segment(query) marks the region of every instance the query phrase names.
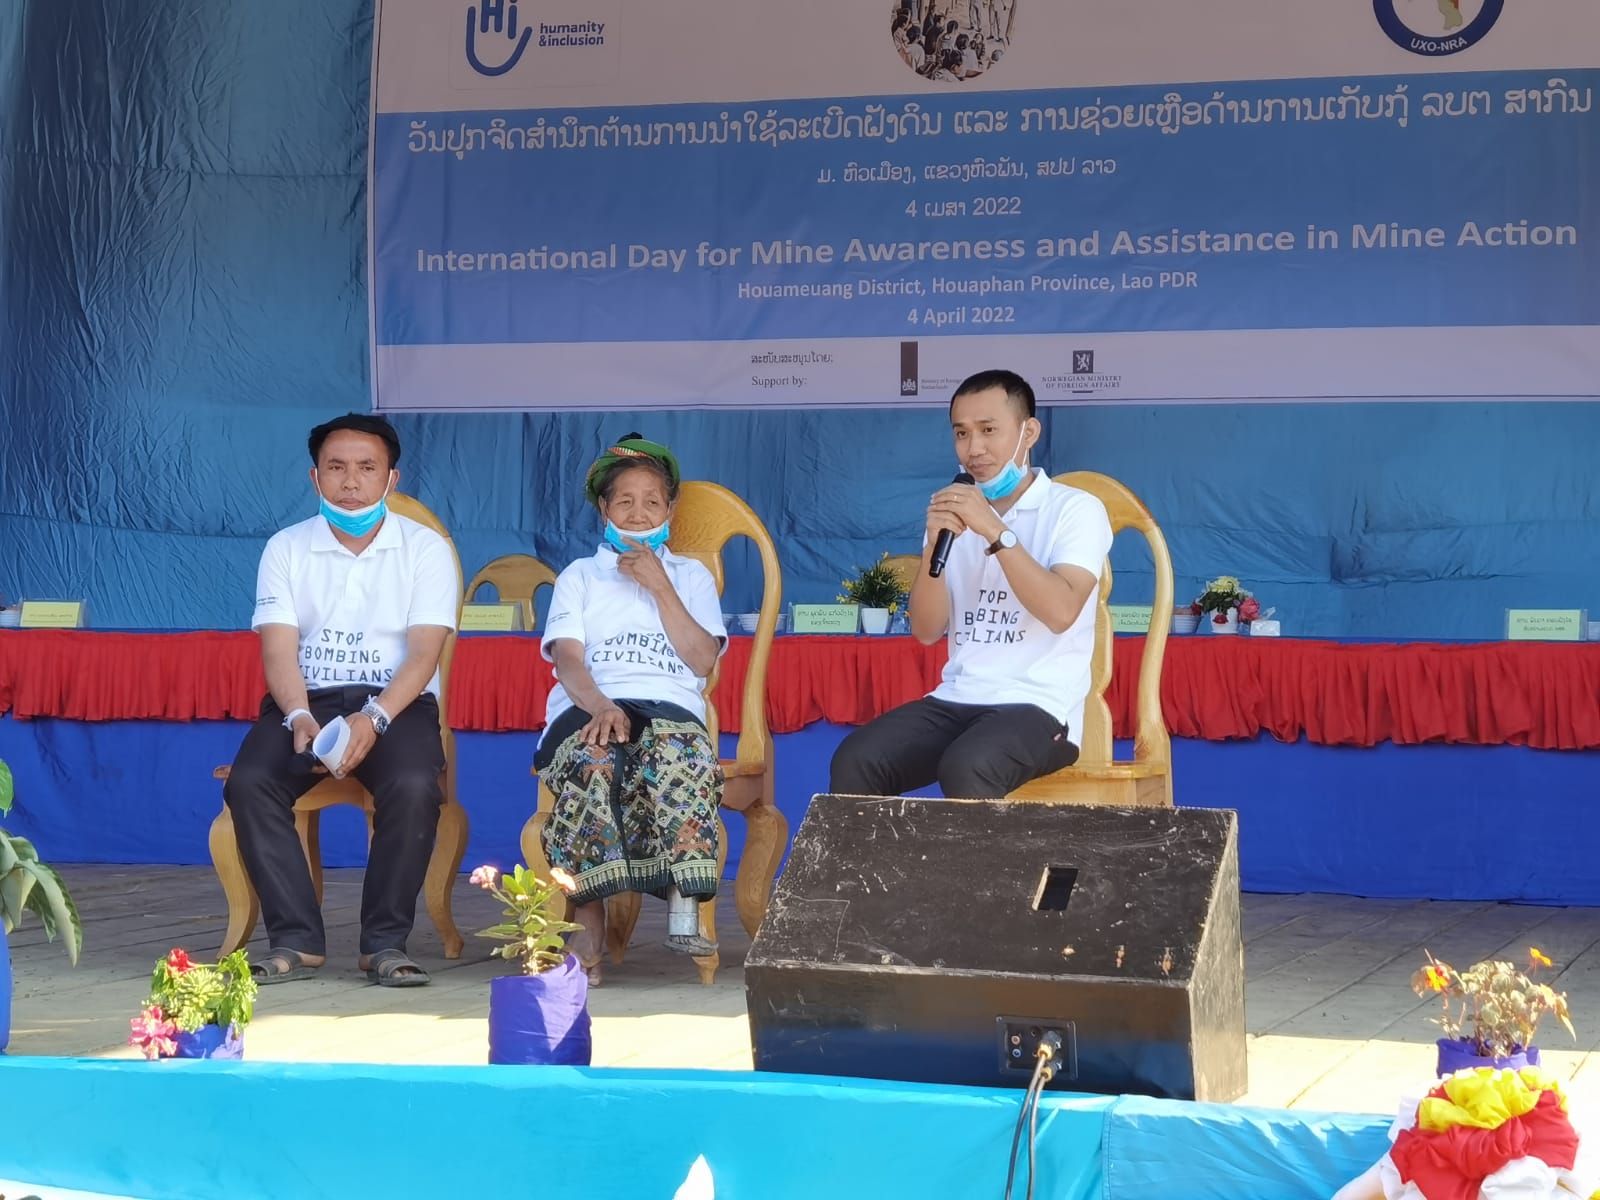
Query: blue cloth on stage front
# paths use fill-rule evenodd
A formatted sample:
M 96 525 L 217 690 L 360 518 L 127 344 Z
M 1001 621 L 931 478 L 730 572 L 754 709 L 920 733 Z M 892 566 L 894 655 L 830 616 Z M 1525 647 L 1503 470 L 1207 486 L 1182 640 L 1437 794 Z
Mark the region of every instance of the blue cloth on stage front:
M 930 1200 L 994 1200 L 1002 1191 L 1021 1092 L 735 1072 L 495 1067 L 436 1067 L 27 1059 L 0 1059 L 0 1090 L 28 1101 L 13 1107 L 0 1148 L 0 1176 L 158 1200 L 281 1200 L 350 1200 L 402 1182 L 404 1195 L 429 1198 L 504 1194 L 509 1180 L 521 1179 L 526 1190 L 669 1200 L 699 1154 L 706 1157 L 719 1197 L 806 1200 L 822 1197 L 924 1197 Z M 1110 1097 L 1049 1097 L 1040 1108 L 1038 1171 L 1053 1200 L 1088 1200 L 1101 1195 L 1103 1119 Z M 252 1152 L 267 1139 L 276 1152 Z
M 719 1197 L 812 1200 L 820 1196 L 992 1200 L 1002 1193 L 1022 1091 L 739 1072 L 537 1068 L 0 1059 L 0 1091 L 29 1100 L 12 1111 L 0 1150 L 0 1177 L 152 1200 L 352 1198 L 369 1195 L 377 1181 L 403 1178 L 407 1196 L 468 1196 L 503 1190 L 508 1171 L 555 1186 L 566 1163 L 589 1195 L 669 1198 L 703 1154 Z M 1052 1093 L 1041 1100 L 1037 1144 L 1038 1193 L 1059 1200 L 1323 1200 L 1387 1151 L 1389 1118 Z M 175 1119 L 185 1147 L 212 1146 L 216 1153 L 173 1152 Z M 281 1154 L 244 1152 L 268 1132 Z M 582 1114 L 575 1120 L 532 1121 L 529 1114 Z

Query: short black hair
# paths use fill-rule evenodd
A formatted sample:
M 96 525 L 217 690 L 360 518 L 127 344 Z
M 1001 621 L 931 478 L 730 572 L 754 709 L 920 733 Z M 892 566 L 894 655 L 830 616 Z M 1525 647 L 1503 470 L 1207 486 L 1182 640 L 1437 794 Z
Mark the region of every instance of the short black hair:
M 1036 417 L 1036 397 L 1031 385 L 1017 373 L 1003 369 L 992 369 L 979 372 L 970 376 L 959 385 L 952 397 L 951 410 L 957 398 L 998 387 L 1004 390 L 1009 402 L 1024 419 Z
M 390 470 L 397 467 L 401 456 L 401 445 L 396 430 L 385 417 L 352 412 L 317 426 L 309 434 L 308 447 L 313 466 L 318 464 L 321 450 L 328 437 L 334 432 L 347 430 L 378 437 L 384 442 L 388 452 Z

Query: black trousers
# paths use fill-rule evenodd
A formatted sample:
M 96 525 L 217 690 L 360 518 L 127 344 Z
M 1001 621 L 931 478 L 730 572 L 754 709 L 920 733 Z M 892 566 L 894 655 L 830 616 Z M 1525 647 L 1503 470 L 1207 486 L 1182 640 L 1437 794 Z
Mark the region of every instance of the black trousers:
M 936 783 L 947 798 L 998 799 L 1030 780 L 1075 764 L 1079 752 L 1066 727 L 1044 710 L 1030 704 L 986 706 L 962 705 L 927 697 L 893 709 L 849 734 L 838 747 L 831 762 L 830 792 L 844 795 L 897 796 Z
M 362 894 L 360 952 L 366 956 L 385 949 L 404 949 L 414 924 L 416 903 L 431 855 L 443 796 L 439 778 L 444 765 L 436 699 L 423 694 L 394 719 L 353 774 L 374 796 L 373 832 Z M 258 895 L 270 946 L 326 955 L 325 931 L 310 872 L 294 824 L 294 801 L 328 776 L 314 773 L 293 753 L 293 734 L 281 726 L 285 715 L 269 695 L 263 702 L 260 717 L 244 739 L 224 788 L 224 800 L 231 811 L 243 861 Z M 358 712 L 374 689 L 364 686 L 311 691 L 307 705 L 319 725 Z

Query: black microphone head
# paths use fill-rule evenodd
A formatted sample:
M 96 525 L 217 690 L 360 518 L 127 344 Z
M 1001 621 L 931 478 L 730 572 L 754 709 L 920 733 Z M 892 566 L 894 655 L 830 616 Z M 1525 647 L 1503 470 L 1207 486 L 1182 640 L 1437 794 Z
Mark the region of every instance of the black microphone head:
M 969 473 L 965 471 L 961 471 L 954 477 L 953 484 L 959 484 L 972 485 L 976 482 L 973 476 Z

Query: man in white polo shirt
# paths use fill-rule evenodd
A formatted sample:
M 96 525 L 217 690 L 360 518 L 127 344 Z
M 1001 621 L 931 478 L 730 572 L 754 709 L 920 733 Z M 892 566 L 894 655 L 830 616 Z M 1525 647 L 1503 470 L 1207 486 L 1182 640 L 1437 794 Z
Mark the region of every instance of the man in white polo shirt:
M 940 684 L 931 695 L 890 711 L 845 737 L 832 759 L 830 790 L 837 794 L 892 796 L 937 783 L 946 797 L 995 799 L 1032 779 L 1074 764 L 1089 690 L 1099 576 L 1113 536 L 1102 502 L 1089 494 L 1054 482 L 1041 470 L 1027 466 L 1029 451 L 1040 436 L 1034 392 L 1015 372 L 996 370 L 973 375 L 958 387 L 949 409 L 957 459 L 977 484 L 953 484 L 934 494 L 928 510 L 922 565 L 910 592 L 911 633 L 926 645 L 947 636 L 950 655 Z M 930 562 L 942 530 L 954 536 L 943 576 L 930 575 Z
M 324 725 L 343 717 L 349 741 L 332 772 L 357 778 L 374 796 L 373 831 L 362 896 L 359 967 L 382 986 L 410 987 L 429 983 L 429 976 L 405 954 L 417 898 L 430 859 L 442 797 L 439 778 L 444 762 L 437 701 L 439 656 L 458 612 L 459 578 L 446 540 L 417 522 L 387 511 L 386 498 L 399 479 L 400 442 L 391 424 L 379 417 L 352 413 L 319 426 L 310 433 L 311 480 L 320 500 L 320 514 L 283 530 L 269 539 L 260 564 L 253 626 L 260 634 L 268 692 L 258 721 L 245 738 L 224 789 L 245 865 L 260 901 L 271 950 L 253 966 L 258 982 L 268 984 L 305 976 L 325 962 L 325 932 L 309 869 L 294 825 L 293 804 L 327 772 L 310 749 Z

